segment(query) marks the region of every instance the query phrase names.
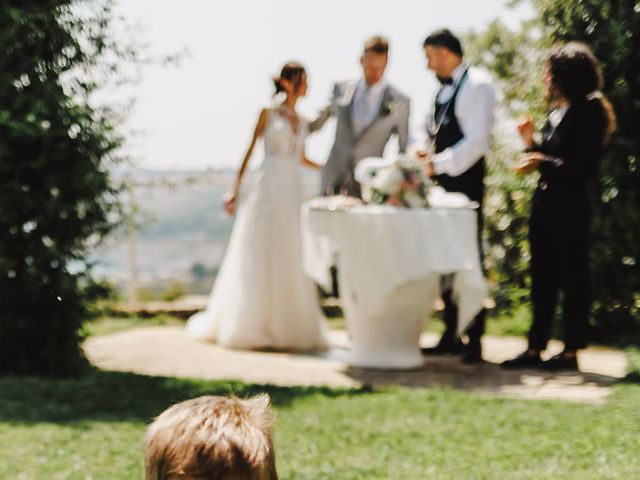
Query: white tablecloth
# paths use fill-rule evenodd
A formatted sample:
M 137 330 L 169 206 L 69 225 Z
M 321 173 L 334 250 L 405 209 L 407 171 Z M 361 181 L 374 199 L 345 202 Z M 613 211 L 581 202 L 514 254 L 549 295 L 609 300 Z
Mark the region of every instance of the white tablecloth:
M 330 267 L 335 264 L 338 268 L 342 301 L 348 303 L 351 316 L 374 319 L 380 312 L 387 310 L 387 316 L 397 316 L 389 306 L 413 303 L 416 308 L 421 307 L 420 315 L 429 314 L 438 292 L 440 274 L 455 273 L 453 288 L 459 311 L 458 329 L 461 333 L 480 310 L 487 295 L 487 288 L 480 265 L 477 245 L 476 222 L 476 211 L 468 208 L 403 209 L 386 206 L 358 206 L 345 210 L 317 207 L 312 200 L 302 207 L 302 228 L 305 271 L 320 285 L 329 289 L 331 284 Z M 360 339 L 353 337 L 354 347 Z M 347 325 L 351 321 L 345 311 Z M 378 325 L 371 325 L 370 329 L 377 329 Z

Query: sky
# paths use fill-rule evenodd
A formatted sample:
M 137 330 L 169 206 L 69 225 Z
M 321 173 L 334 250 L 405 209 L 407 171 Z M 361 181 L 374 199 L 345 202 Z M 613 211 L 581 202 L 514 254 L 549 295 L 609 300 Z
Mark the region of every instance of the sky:
M 422 45 L 425 35 L 444 26 L 460 35 L 471 29 L 479 31 L 496 18 L 515 29 L 521 20 L 532 16 L 531 7 L 525 3 L 514 9 L 507 7 L 505 0 L 325 0 L 321 2 L 286 0 L 236 0 L 227 2 L 206 0 L 119 0 L 116 9 L 130 23 L 141 27 L 140 39 L 149 45 L 150 53 L 161 55 L 187 50 L 180 66 L 149 66 L 144 68 L 141 82 L 125 92 L 136 100 L 125 129 L 128 139 L 125 150 L 136 166 L 164 170 L 238 167 L 244 156 L 260 109 L 272 105 L 273 78 L 287 60 L 298 60 L 306 66 L 309 74 L 308 95 L 299 102 L 298 110 L 305 118 L 312 118 L 327 103 L 332 86 L 337 81 L 360 78 L 359 59 L 364 41 L 374 34 L 383 34 L 390 39 L 390 61 L 386 75 L 387 81 L 411 97 L 412 130 L 416 132 L 427 114 L 437 87 L 433 74 L 427 71 Z M 332 143 L 335 125 L 330 121 L 321 132 L 310 137 L 307 144 L 308 158 L 324 163 Z M 251 165 L 260 164 L 261 154 L 258 146 Z M 398 150 L 394 140 L 385 154 L 392 155 Z

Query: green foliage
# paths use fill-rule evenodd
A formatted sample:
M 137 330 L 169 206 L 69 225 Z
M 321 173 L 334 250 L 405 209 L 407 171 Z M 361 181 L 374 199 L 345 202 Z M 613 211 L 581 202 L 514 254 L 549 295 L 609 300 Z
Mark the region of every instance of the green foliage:
M 513 32 L 495 21 L 485 32 L 469 34 L 468 40 L 470 57 L 489 68 L 497 79 L 504 95 L 505 116 L 517 117 L 529 112 L 538 125 L 542 125 L 546 108 L 542 94 L 542 69 L 550 46 L 555 42 L 577 40 L 588 43 L 602 63 L 605 80 L 604 92 L 612 102 L 618 117 L 618 129 L 608 148 L 600 169 L 600 194 L 595 205 L 592 234 L 592 270 L 594 335 L 599 341 L 636 342 L 640 339 L 640 245 L 638 238 L 640 219 L 640 4 L 636 2 L 603 2 L 596 0 L 534 0 L 540 17 L 525 23 L 520 31 Z M 531 180 L 518 180 L 505 167 L 505 161 L 516 157 L 517 149 L 505 142 L 501 133 L 497 137 L 488 183 L 487 220 L 486 234 L 489 242 L 488 261 L 499 315 L 524 302 L 529 288 L 528 265 L 527 220 L 532 187 Z
M 527 336 L 532 320 L 531 309 L 528 300 L 529 291 L 519 290 L 514 290 L 508 299 L 512 306 L 508 309 L 505 308 L 501 310 L 501 314 L 492 318 L 492 321 L 487 324 L 487 334 L 499 336 Z
M 185 296 L 187 293 L 185 286 L 182 282 L 176 280 L 172 280 L 165 288 L 160 294 L 160 300 L 170 302 L 176 300 L 181 297 Z
M 552 479 L 635 479 L 640 468 L 640 419 L 639 414 L 640 388 L 636 385 L 618 386 L 615 394 L 602 406 L 559 401 L 514 400 L 439 388 L 428 389 L 336 390 L 319 387 L 282 387 L 229 382 L 165 378 L 113 372 L 96 372 L 78 379 L 0 378 L 0 478 L 67 479 L 134 479 L 143 477 L 142 440 L 147 423 L 173 403 L 198 396 L 234 393 L 241 397 L 268 392 L 277 414 L 274 439 L 279 479 L 475 479 L 479 480 Z
M 3 307 L 0 329 L 0 373 L 68 374 L 78 372 L 86 363 L 80 348 L 82 320 L 90 314 L 89 306 L 103 289 L 92 282 L 88 274 L 90 267 L 83 259 L 89 246 L 93 245 L 117 223 L 119 216 L 118 190 L 108 173 L 117 160 L 116 152 L 122 142 L 115 129 L 121 117 L 114 109 L 96 106 L 92 95 L 118 72 L 118 66 L 124 52 L 111 42 L 112 17 L 110 3 L 101 1 L 64 1 L 30 2 L 4 1 L 0 5 L 0 195 L 0 303 Z
M 106 315 L 88 322 L 84 322 L 84 332 L 87 337 L 99 335 L 104 335 L 139 327 L 160 326 L 184 326 L 184 321 L 174 316 L 167 314 L 158 314 L 149 318 L 138 316 L 112 316 Z
M 485 180 L 486 188 L 486 197 L 484 206 L 486 251 L 485 264 L 495 304 L 494 316 L 503 320 L 515 314 L 518 318 L 510 332 L 522 334 L 522 324 L 530 317 L 526 312 L 529 302 L 530 279 L 529 274 L 528 218 L 531 199 L 535 185 L 535 179 L 514 174 L 509 167 L 521 152 L 521 146 L 514 138 L 516 126 L 511 117 L 527 113 L 533 105 L 532 115 L 538 118 L 544 117 L 544 106 L 540 104 L 541 92 L 541 76 L 544 54 L 532 34 L 532 26 L 527 24 L 518 32 L 511 31 L 496 20 L 482 33 L 471 32 L 465 40 L 467 55 L 474 64 L 482 65 L 490 71 L 496 80 L 502 97 L 497 111 L 496 132 L 494 136 L 492 152 L 488 161 L 488 174 Z

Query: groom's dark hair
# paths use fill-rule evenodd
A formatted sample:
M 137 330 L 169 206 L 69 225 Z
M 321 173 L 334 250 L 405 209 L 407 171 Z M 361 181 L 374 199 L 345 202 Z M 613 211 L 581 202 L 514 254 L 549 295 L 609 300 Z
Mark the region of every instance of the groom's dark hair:
M 427 36 L 423 43 L 423 49 L 428 46 L 445 48 L 457 55 L 461 57 L 463 56 L 463 52 L 460 40 L 448 29 L 441 29 Z
M 380 54 L 388 55 L 389 47 L 389 42 L 387 38 L 383 36 L 377 35 L 372 37 L 365 42 L 364 49 L 364 53 L 371 52 L 375 53 Z

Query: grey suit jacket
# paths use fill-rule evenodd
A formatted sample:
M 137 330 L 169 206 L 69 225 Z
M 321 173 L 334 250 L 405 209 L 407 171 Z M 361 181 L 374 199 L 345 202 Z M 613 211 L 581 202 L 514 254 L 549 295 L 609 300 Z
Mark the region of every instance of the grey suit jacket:
M 408 128 L 410 103 L 409 98 L 391 86 L 387 86 L 384 93 L 380 111 L 374 121 L 358 136 L 354 132 L 351 117 L 353 99 L 358 81 L 335 84 L 330 104 L 320 112 L 319 117 L 308 124 L 311 132 L 320 129 L 331 116 L 335 116 L 337 121 L 335 140 L 328 159 L 322 171 L 321 194 L 326 195 L 344 193 L 360 197 L 360 187 L 354 178 L 354 168 L 361 159 L 372 156 L 381 157 L 386 145 L 393 134 L 397 134 L 401 153 L 405 153 L 408 140 Z

